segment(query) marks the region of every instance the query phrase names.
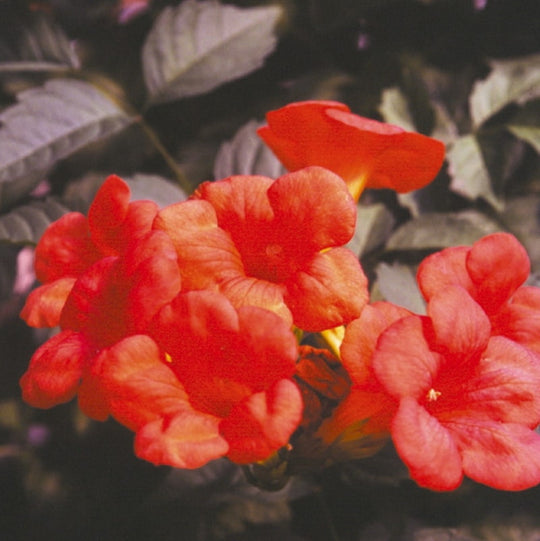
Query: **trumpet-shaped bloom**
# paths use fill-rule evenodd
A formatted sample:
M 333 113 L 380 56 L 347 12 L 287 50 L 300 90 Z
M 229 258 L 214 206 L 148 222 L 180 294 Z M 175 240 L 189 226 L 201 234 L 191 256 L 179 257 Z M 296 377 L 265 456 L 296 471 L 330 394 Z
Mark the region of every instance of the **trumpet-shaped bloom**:
M 434 179 L 443 163 L 445 148 L 441 142 L 415 132 L 407 132 L 396 126 L 361 117 L 352 113 L 346 105 L 331 101 L 306 101 L 291 104 L 267 114 L 267 125 L 260 128 L 257 133 L 273 151 L 288 170 L 293 171 L 309 166 L 318 165 L 335 172 L 346 181 L 353 196 L 358 199 L 364 188 L 386 188 L 401 192 L 406 192 L 423 187 Z
M 367 301 L 367 280 L 355 255 L 343 246 L 353 235 L 356 218 L 355 204 L 340 178 L 325 169 L 314 167 L 285 175 L 276 180 L 257 176 L 235 176 L 220 181 L 203 183 L 194 196 L 212 205 L 220 229 L 227 232 L 231 240 L 218 244 L 215 225 L 205 227 L 205 235 L 211 238 L 206 250 L 201 249 L 196 255 L 193 251 L 186 257 L 192 261 L 195 255 L 202 269 L 214 266 L 220 290 L 237 306 L 248 305 L 261 306 L 277 312 L 288 321 L 305 330 L 318 331 L 343 324 L 357 317 Z M 174 220 L 167 221 L 167 214 L 162 214 L 161 221 L 156 222 L 173 236 Z M 174 242 L 184 251 L 182 240 L 188 236 L 181 232 Z
M 129 202 L 130 190 L 126 183 L 115 175 L 110 175 L 98 191 L 91 206 L 87 217 L 77 212 L 68 213 L 50 225 L 40 239 L 35 252 L 35 270 L 37 279 L 43 284 L 30 294 L 22 311 L 21 315 L 28 325 L 39 327 L 53 327 L 59 324 L 60 315 L 69 294 L 77 278 L 93 264 L 102 258 L 121 254 L 131 244 L 149 232 L 158 210 L 156 203 L 148 201 Z
M 194 291 L 180 294 L 159 312 L 152 325 L 152 335 L 162 350 L 167 352 L 169 361 L 168 366 L 184 390 L 191 408 L 190 412 L 183 411 L 180 419 L 164 417 L 157 425 L 145 426 L 137 436 L 140 455 L 156 463 L 171 463 L 172 449 L 179 456 L 185 452 L 181 448 L 183 439 L 194 441 L 199 437 L 202 443 L 209 439 L 215 443 L 221 441 L 220 451 L 213 458 L 225 455 L 235 462 L 246 463 L 262 460 L 287 443 L 300 421 L 302 413 L 302 401 L 299 389 L 292 380 L 298 349 L 294 334 L 279 316 L 262 308 L 247 306 L 237 309 L 221 294 L 208 291 Z M 141 378 L 137 385 L 145 386 L 145 380 Z M 206 427 L 203 432 L 198 428 L 202 423 Z M 193 423 L 193 429 L 183 422 Z
M 449 286 L 430 297 L 427 317 L 411 316 L 399 319 L 387 328 L 379 338 L 373 356 L 373 367 L 378 380 L 391 397 L 399 402 L 391 424 L 392 437 L 398 453 L 408 467 L 411 475 L 420 485 L 437 490 L 451 490 L 460 485 L 464 474 L 476 481 L 498 489 L 518 491 L 540 483 L 540 435 L 533 431 L 540 421 L 540 399 L 538 395 L 540 372 L 537 357 L 529 350 L 503 336 L 491 336 L 491 325 L 482 307 L 461 286 Z
M 59 318 L 61 332 L 43 344 L 33 356 L 28 369 L 21 379 L 23 398 L 33 406 L 47 408 L 70 400 L 78 393 L 81 409 L 91 417 L 104 420 L 109 414 L 108 402 L 102 387 L 99 375 L 103 351 L 114 346 L 119 350 L 118 344 L 128 337 L 145 333 L 151 319 L 160 308 L 174 297 L 180 289 L 180 279 L 175 249 L 167 235 L 158 231 L 151 231 L 142 238 L 126 247 L 123 255 L 103 257 L 83 272 L 75 279 Z
M 348 458 L 358 458 L 367 456 L 377 451 L 389 439 L 391 420 L 397 409 L 398 402 L 387 393 L 375 376 L 372 364 L 373 355 L 380 335 L 394 322 L 411 314 L 408 310 L 385 302 L 378 302 L 365 307 L 361 315 L 346 327 L 344 338 L 340 349 L 341 361 L 351 380 L 351 387 L 348 393 L 335 409 L 330 417 L 322 423 L 317 433 L 326 445 L 342 446 L 341 453 Z
M 522 286 L 529 276 L 530 268 L 529 258 L 524 248 L 513 235 L 506 233 L 495 233 L 479 240 L 471 247 L 462 246 L 449 248 L 428 257 L 421 264 L 418 271 L 418 282 L 424 296 L 428 301 L 439 292 L 452 285 L 458 285 L 466 289 L 469 293 L 483 309 L 489 318 L 492 326 L 492 334 L 505 336 L 540 353 L 540 288 Z

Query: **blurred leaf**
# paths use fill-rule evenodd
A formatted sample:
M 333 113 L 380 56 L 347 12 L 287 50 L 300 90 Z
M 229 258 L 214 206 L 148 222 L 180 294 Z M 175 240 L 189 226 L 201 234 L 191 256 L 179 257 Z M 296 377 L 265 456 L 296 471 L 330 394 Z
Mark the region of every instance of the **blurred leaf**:
M 511 232 L 514 233 L 525 247 L 529 255 L 533 272 L 540 272 L 540 195 L 536 194 L 530 194 L 526 196 L 516 197 L 508 200 L 504 210 L 501 214 L 501 219 Z
M 535 98 L 540 96 L 540 53 L 528 56 L 510 60 L 499 60 L 491 62 L 492 71 L 484 80 L 476 82 L 470 97 L 470 111 L 474 126 L 478 127 L 495 114 L 511 103 L 523 104 Z
M 501 230 L 501 226 L 484 214 L 474 210 L 467 210 L 462 212 L 448 213 L 427 213 L 405 223 L 394 232 L 387 243 L 387 249 L 404 251 L 413 250 L 435 250 L 447 247 L 461 245 L 470 245 L 483 236 Z
M 20 206 L 8 213 L 0 217 L 0 242 L 5 242 L 21 244 L 36 244 L 37 242 L 48 225 L 70 210 L 54 198 L 49 198 L 44 201 L 37 201 L 26 205 Z
M 221 179 L 233 175 L 259 175 L 276 178 L 284 174 L 286 170 L 273 153 L 258 136 L 255 130 L 263 124 L 252 120 L 239 129 L 232 140 L 222 144 L 217 154 L 214 166 L 214 179 Z
M 133 120 L 114 103 L 92 85 L 82 81 L 67 79 L 56 79 L 48 82 L 42 87 L 25 90 L 18 95 L 19 103 L 4 110 L 0 115 L 0 197 L 0 208 L 4 208 L 32 190 L 39 180 L 41 175 L 61 159 L 66 157 L 91 142 L 99 140 L 126 127 Z
M 481 518 L 479 522 L 462 530 L 474 532 L 475 536 L 471 539 L 482 541 L 538 541 L 540 538 L 540 525 L 536 515 L 517 512 L 511 516 L 499 515 L 493 515 Z
M 359 256 L 361 256 L 384 244 L 396 222 L 391 212 L 382 204 L 379 203 L 370 205 L 359 205 L 358 210 L 356 227 L 354 235 L 347 245 L 347 247 Z
M 529 144 L 534 148 L 537 153 L 540 153 L 540 126 L 522 126 L 510 125 L 508 127 L 509 131 L 517 137 L 521 139 Z
M 396 263 L 389 265 L 385 263 L 381 263 L 376 269 L 377 280 L 375 284 L 385 300 L 406 308 L 416 313 L 421 314 L 425 314 L 425 303 L 417 285 L 415 272 L 409 266 Z
M 162 207 L 187 199 L 187 194 L 180 188 L 172 182 L 158 175 L 154 175 L 139 173 L 131 177 L 124 178 L 131 190 L 131 200 L 150 200 L 155 202 Z
M 455 192 L 471 200 L 481 197 L 497 209 L 501 209 L 503 204 L 494 192 L 492 186 L 490 175 L 486 166 L 478 138 L 473 133 L 459 138 L 451 144 L 447 152 L 447 158 L 449 165 L 448 171 L 451 177 L 451 181 L 450 188 Z
M 396 87 L 384 89 L 379 110 L 385 122 L 399 126 L 408 131 L 416 131 L 415 124 L 409 109 L 408 99 L 402 91 Z
M 165 8 L 155 22 L 143 46 L 142 57 L 144 76 L 152 104 L 172 101 L 180 98 L 206 93 L 225 83 L 241 77 L 261 67 L 265 58 L 274 50 L 277 42 L 274 29 L 282 11 L 278 6 L 268 6 L 249 8 L 240 8 L 230 5 L 224 5 L 212 0 L 201 1 L 187 0 L 178 6 Z
M 16 34 L 16 43 L 12 45 L 6 42 L 5 35 L 0 43 L 0 72 L 30 72 L 53 71 L 79 68 L 79 60 L 72 45 L 64 32 L 47 17 L 39 13 L 30 23 L 20 25 Z
M 526 104 L 508 121 L 507 128 L 512 134 L 529 144 L 535 149 L 537 153 L 540 153 L 540 100 L 535 100 Z

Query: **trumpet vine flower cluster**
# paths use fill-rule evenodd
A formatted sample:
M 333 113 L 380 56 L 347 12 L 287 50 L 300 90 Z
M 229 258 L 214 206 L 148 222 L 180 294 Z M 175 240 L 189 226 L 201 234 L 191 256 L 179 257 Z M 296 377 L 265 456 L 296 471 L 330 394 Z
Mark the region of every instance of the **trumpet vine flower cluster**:
M 444 158 L 444 145 L 434 139 L 354 115 L 342 103 L 313 101 L 293 104 L 268 114 L 268 124 L 258 132 L 290 172 L 277 179 L 244 174 L 201 184 L 189 199 L 161 208 L 149 201 L 131 201 L 128 185 L 116 175 L 105 179 L 86 216 L 73 211 L 49 226 L 35 249 L 35 273 L 41 284 L 28 297 L 21 315 L 30 326 L 59 328 L 36 352 L 20 382 L 24 400 L 34 407 L 46 408 L 78 398 L 80 409 L 92 419 L 104 420 L 111 416 L 135 433 L 135 452 L 142 460 L 182 468 L 197 468 L 221 456 L 239 464 L 273 464 L 277 456 L 284 457 L 288 473 L 372 455 L 391 441 L 416 483 L 438 491 L 458 488 L 464 476 L 498 489 L 520 490 L 540 483 L 540 370 L 540 289 L 523 286 L 531 270 L 525 250 L 510 233 L 493 233 L 469 247 L 449 248 L 427 257 L 418 268 L 418 283 L 427 303 L 426 316 L 386 302 L 369 303 L 368 282 L 356 255 L 346 247 L 356 228 L 356 202 L 364 188 L 386 188 L 401 192 L 419 188 L 435 178 Z M 324 334 L 343 335 L 339 348 L 325 349 L 302 339 Z

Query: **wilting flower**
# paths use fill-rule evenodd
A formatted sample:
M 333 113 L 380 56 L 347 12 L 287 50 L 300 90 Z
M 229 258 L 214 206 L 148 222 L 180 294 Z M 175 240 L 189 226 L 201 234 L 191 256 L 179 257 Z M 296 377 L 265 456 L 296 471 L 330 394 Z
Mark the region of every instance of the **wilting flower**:
M 277 313 L 286 320 L 305 330 L 317 331 L 340 325 L 358 316 L 367 301 L 367 281 L 356 256 L 343 246 L 353 235 L 356 218 L 356 208 L 341 179 L 329 171 L 315 167 L 284 175 L 276 180 L 259 176 L 234 176 L 219 181 L 202 183 L 192 200 L 163 209 L 156 220 L 155 227 L 168 232 L 177 247 L 184 288 L 188 289 L 217 288 L 228 297 L 235 306 L 251 305 L 264 307 Z
M 411 475 L 420 485 L 437 490 L 451 490 L 460 485 L 464 474 L 476 481 L 498 489 L 518 491 L 540 483 L 540 435 L 533 430 L 540 423 L 540 370 L 538 360 L 530 350 L 503 336 L 492 336 L 490 322 L 485 312 L 462 286 L 449 285 L 430 297 L 427 317 L 413 315 L 397 320 L 381 334 L 373 354 L 373 366 L 376 377 L 388 393 L 399 404 L 391 423 L 392 438 L 398 453 L 409 469 Z
M 387 188 L 402 193 L 422 188 L 434 179 L 443 163 L 445 148 L 441 142 L 415 132 L 407 132 L 400 127 L 361 117 L 352 113 L 346 105 L 331 101 L 306 101 L 291 104 L 266 114 L 268 125 L 259 128 L 258 133 L 288 170 L 293 171 L 312 165 L 322 166 L 336 173 L 346 181 L 353 196 L 357 201 L 364 188 Z
M 52 327 L 57 326 L 66 300 L 77 278 L 93 264 L 102 258 L 121 254 L 128 246 L 149 232 L 158 210 L 156 203 L 148 201 L 129 202 L 130 190 L 126 183 L 115 175 L 110 175 L 98 191 L 91 206 L 87 217 L 77 212 L 68 213 L 50 225 L 40 239 L 35 252 L 35 271 L 37 279 L 43 284 L 30 294 L 21 315 L 28 325 L 36 327 Z
M 167 352 L 167 369 L 171 373 L 165 380 L 161 372 L 140 372 L 137 378 L 132 378 L 133 366 L 131 360 L 127 358 L 109 366 L 108 387 L 118 391 L 112 406 L 113 414 L 137 431 L 136 447 L 138 455 L 157 464 L 169 464 L 182 467 L 196 467 L 212 458 L 223 456 L 242 464 L 264 459 L 287 443 L 300 421 L 302 410 L 302 401 L 299 389 L 292 380 L 298 348 L 294 334 L 279 316 L 262 308 L 247 306 L 235 309 L 223 295 L 208 291 L 194 291 L 180 294 L 159 312 L 152 325 L 152 335 L 162 350 Z M 156 419 L 145 415 L 148 408 L 152 409 L 153 396 L 160 395 L 163 404 L 170 403 Z M 133 396 L 133 409 L 143 408 L 143 416 L 130 421 L 129 414 L 125 415 L 125 397 Z M 174 412 L 175 402 L 182 406 Z M 190 408 L 184 407 L 186 398 Z M 144 359 L 140 364 L 146 370 Z
M 115 355 L 122 355 L 124 339 L 146 333 L 149 322 L 160 308 L 180 291 L 180 278 L 174 245 L 164 232 L 150 231 L 141 238 L 133 241 L 125 247 L 122 255 L 109 255 L 100 259 L 79 274 L 69 292 L 58 321 L 61 331 L 46 342 L 35 352 L 28 369 L 21 379 L 24 400 L 33 406 L 46 408 L 71 400 L 77 393 L 81 409 L 92 418 L 104 420 L 109 414 L 108 400 L 103 388 L 100 375 L 104 362 L 114 362 L 109 349 L 114 347 Z
M 540 353 L 540 288 L 522 286 L 530 274 L 530 261 L 524 248 L 513 235 L 506 233 L 496 233 L 482 238 L 471 247 L 463 246 L 449 248 L 428 257 L 421 263 L 418 272 L 418 283 L 424 296 L 428 301 L 435 295 L 449 286 L 458 285 L 466 289 L 472 297 L 483 309 L 489 318 L 492 326 L 492 334 L 505 336 Z

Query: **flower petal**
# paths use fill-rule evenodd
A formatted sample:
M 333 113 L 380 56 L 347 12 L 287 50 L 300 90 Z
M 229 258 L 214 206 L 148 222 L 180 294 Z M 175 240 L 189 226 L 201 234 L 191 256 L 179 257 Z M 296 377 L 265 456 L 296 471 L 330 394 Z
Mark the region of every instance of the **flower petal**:
M 437 140 L 418 133 L 402 131 L 399 127 L 389 125 L 377 126 L 375 121 L 367 122 L 363 119 L 351 118 L 357 116 L 338 111 L 330 111 L 328 115 L 339 121 L 358 128 L 354 138 L 348 144 L 366 147 L 370 151 L 364 161 L 368 162 L 366 188 L 389 189 L 402 193 L 422 188 L 431 182 L 440 170 L 444 159 L 445 151 L 445 145 Z
M 284 300 L 284 296 L 286 289 L 285 285 L 279 284 L 256 278 L 245 276 L 238 276 L 220 284 L 220 290 L 230 301 L 237 308 L 244 306 L 255 306 L 266 309 L 273 312 L 279 316 L 291 326 L 293 322 L 292 315 Z
M 268 198 L 275 214 L 276 235 L 280 242 L 287 246 L 289 250 L 304 250 L 308 252 L 317 252 L 323 249 L 346 244 L 353 237 L 356 221 L 356 206 L 341 178 L 330 171 L 319 167 L 308 167 L 278 178 L 268 189 Z
M 310 261 L 287 283 L 287 291 L 285 297 L 285 301 L 292 313 L 295 325 L 307 331 L 316 332 L 345 324 L 358 317 L 368 300 L 367 280 L 356 256 L 349 249 L 338 247 L 314 255 Z
M 82 376 L 86 349 L 86 345 L 78 333 L 66 330 L 49 339 L 34 353 L 28 369 L 20 380 L 22 391 L 23 400 L 32 406 L 40 408 L 48 408 L 71 400 L 77 392 Z
M 513 235 L 506 233 L 496 233 L 482 238 L 474 244 L 469 253 L 466 261 L 467 269 L 478 290 L 476 299 L 489 315 L 495 313 L 527 279 L 530 271 L 530 263 L 526 250 Z
M 467 271 L 465 262 L 471 247 L 463 246 L 448 248 L 432 254 L 423 260 L 419 266 L 417 273 L 417 281 L 422 293 L 428 302 L 433 295 L 451 285 L 458 285 L 464 288 L 474 297 L 476 289 Z
M 179 413 L 171 418 L 160 418 L 145 425 L 136 433 L 135 444 L 135 452 L 138 457 L 157 465 L 167 465 L 179 468 L 195 469 L 200 467 L 212 460 L 224 456 L 227 452 L 229 447 L 226 441 L 219 435 L 218 428 L 219 420 L 214 417 L 197 412 L 188 410 Z
M 59 325 L 62 310 L 73 287 L 76 279 L 72 277 L 65 277 L 38 287 L 29 294 L 20 315 L 30 327 L 54 327 Z
M 390 394 L 396 398 L 409 396 L 421 399 L 431 388 L 440 368 L 441 356 L 431 350 L 424 335 L 424 325 L 426 320 L 418 316 L 413 315 L 400 319 L 388 327 L 380 337 L 373 356 L 373 366 L 376 376 Z
M 463 477 L 461 456 L 451 434 L 436 418 L 432 416 L 412 398 L 407 397 L 402 399 L 392 423 L 392 437 L 397 451 L 409 470 L 411 477 L 421 486 L 435 490 L 453 490 L 460 485 Z
M 465 407 L 469 415 L 488 417 L 493 420 L 504 422 L 517 422 L 533 428 L 540 424 L 540 397 L 538 393 L 540 386 L 540 364 L 530 351 L 509 339 L 499 336 L 491 338 L 478 366 L 477 373 L 471 378 L 461 383 L 460 388 L 460 396 L 461 408 Z
M 99 376 L 106 391 L 111 414 L 120 422 L 132 430 L 136 430 L 140 427 L 160 417 L 166 417 L 187 409 L 191 409 L 186 392 L 170 368 L 163 360 L 163 355 L 156 344 L 150 337 L 143 335 L 135 335 L 127 338 L 100 354 L 99 367 Z
M 508 305 L 504 306 L 492 321 L 493 325 L 493 334 L 498 334 L 503 335 L 523 345 L 540 354 L 540 288 L 536 287 L 521 287 L 516 292 Z
M 125 250 L 130 243 L 148 232 L 158 211 L 158 206 L 152 201 L 135 201 L 130 203 L 130 188 L 122 179 L 115 175 L 110 175 L 104 182 L 96 194 L 88 213 L 88 220 L 92 240 L 104 255 L 117 255 Z
M 227 457 L 234 462 L 241 463 L 250 463 L 268 458 L 272 453 L 288 443 L 290 437 L 300 422 L 303 409 L 301 395 L 299 389 L 291 380 L 281 379 L 267 391 L 254 394 L 234 408 L 228 417 L 220 423 L 220 432 L 228 442 L 230 447 Z
M 217 284 L 225 280 L 244 275 L 243 265 L 237 250 L 228 233 L 218 226 L 216 214 L 211 204 L 201 200 L 188 200 L 165 207 L 160 211 L 154 222 L 154 228 L 165 231 L 172 240 L 177 252 L 183 290 L 212 289 L 217 289 Z
M 376 384 L 372 371 L 372 359 L 379 337 L 385 329 L 397 320 L 412 314 L 404 308 L 384 302 L 379 302 L 365 306 L 359 318 L 356 319 L 347 325 L 343 341 L 340 350 L 343 365 L 356 385 L 368 385 L 372 383 Z
M 352 387 L 349 394 L 338 405 L 333 411 L 331 416 L 322 422 L 317 434 L 328 446 L 350 427 L 356 424 L 359 428 L 357 434 L 359 438 L 375 438 L 380 444 L 390 433 L 390 427 L 392 419 L 397 409 L 398 403 L 387 394 L 381 391 L 364 390 L 358 387 Z
M 494 421 L 480 421 L 474 418 L 462 418 L 459 424 L 452 424 L 451 429 L 458 439 L 463 462 L 463 468 L 466 475 L 478 482 L 500 490 L 522 490 L 533 487 L 540 483 L 540 435 L 534 431 L 519 424 L 504 424 Z
M 434 333 L 434 341 L 439 352 L 460 357 L 461 365 L 469 359 L 475 358 L 486 348 L 491 331 L 491 326 L 488 318 L 483 310 L 468 293 L 465 289 L 459 286 L 448 286 L 432 297 L 427 307 L 428 314 L 431 319 Z
M 66 277 L 77 277 L 101 256 L 100 252 L 91 241 L 87 218 L 82 214 L 75 212 L 70 212 L 48 226 L 37 245 L 34 260 L 36 276 L 39 281 L 43 283 L 49 282 Z

